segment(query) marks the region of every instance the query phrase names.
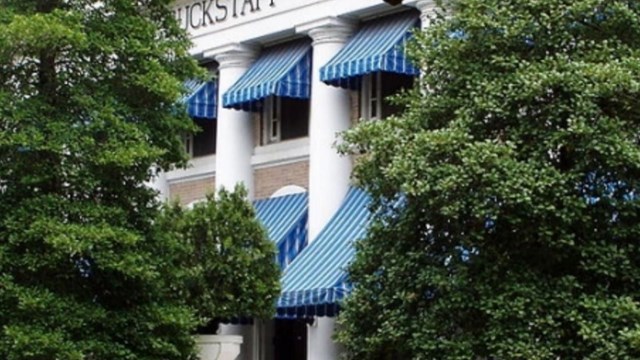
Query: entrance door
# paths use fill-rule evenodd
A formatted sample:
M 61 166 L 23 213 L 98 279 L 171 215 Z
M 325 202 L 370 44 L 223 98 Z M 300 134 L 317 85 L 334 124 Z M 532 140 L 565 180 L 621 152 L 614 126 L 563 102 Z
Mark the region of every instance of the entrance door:
M 279 360 L 306 360 L 307 348 L 307 326 L 306 322 L 298 320 L 278 320 L 275 321 L 274 348 L 274 359 Z

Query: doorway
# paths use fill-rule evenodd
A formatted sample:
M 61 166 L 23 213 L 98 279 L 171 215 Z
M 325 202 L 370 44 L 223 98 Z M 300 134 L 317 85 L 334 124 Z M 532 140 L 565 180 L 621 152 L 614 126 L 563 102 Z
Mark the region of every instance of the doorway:
M 306 360 L 307 350 L 307 322 L 303 320 L 287 320 L 275 319 L 274 350 L 274 359 L 281 360 Z

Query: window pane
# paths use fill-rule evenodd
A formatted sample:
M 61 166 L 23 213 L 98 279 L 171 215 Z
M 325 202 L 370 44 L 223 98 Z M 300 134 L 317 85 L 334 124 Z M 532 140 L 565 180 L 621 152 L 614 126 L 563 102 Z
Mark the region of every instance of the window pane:
M 310 110 L 309 100 L 303 99 L 285 98 L 281 98 L 281 140 L 285 140 L 309 136 L 308 135 L 309 125 L 309 108 Z
M 189 135 L 186 135 L 182 138 L 184 139 L 185 151 L 188 155 L 192 156 L 193 146 L 193 137 L 190 133 Z
M 278 110 L 278 100 L 272 97 L 270 99 L 271 113 L 272 111 L 271 117 L 272 119 L 276 119 L 279 117 Z
M 387 98 L 391 95 L 398 94 L 401 90 L 413 88 L 414 76 L 390 73 L 382 73 L 382 96 L 383 100 L 382 105 L 382 117 L 385 118 L 391 115 L 399 114 L 402 110 L 401 106 L 390 104 Z
M 376 119 L 378 116 L 378 104 L 377 97 L 372 97 L 370 100 L 370 107 L 369 105 L 370 111 L 370 119 Z
M 277 140 L 278 138 L 278 121 L 275 119 L 273 119 L 271 123 L 271 139 L 273 140 Z
M 379 74 L 376 73 L 369 75 L 370 87 L 370 98 L 373 99 L 377 98 L 378 92 L 378 75 Z
M 193 135 L 193 157 L 196 157 L 208 155 L 215 154 L 216 148 L 216 121 L 210 120 L 195 120 L 196 125 L 200 126 L 201 131 Z

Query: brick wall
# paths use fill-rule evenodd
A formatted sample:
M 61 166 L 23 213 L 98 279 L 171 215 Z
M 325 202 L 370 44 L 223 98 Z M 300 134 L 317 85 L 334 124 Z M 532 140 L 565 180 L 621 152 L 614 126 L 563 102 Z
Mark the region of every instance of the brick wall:
M 288 185 L 296 185 L 308 189 L 309 173 L 309 161 L 300 161 L 300 162 L 263 168 L 254 170 L 255 194 L 256 199 L 266 198 L 271 196 L 275 192 L 281 188 Z
M 215 190 L 215 178 L 214 176 L 197 180 L 189 181 L 183 181 L 170 184 L 169 188 L 170 198 L 173 200 L 178 198 L 181 205 L 186 205 L 196 200 L 204 198 L 206 194 Z

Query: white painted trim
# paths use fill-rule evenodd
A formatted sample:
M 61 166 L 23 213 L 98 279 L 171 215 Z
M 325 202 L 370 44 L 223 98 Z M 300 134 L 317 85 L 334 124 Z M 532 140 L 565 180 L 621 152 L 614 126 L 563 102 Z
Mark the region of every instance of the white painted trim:
M 187 209 L 192 210 L 195 206 L 196 204 L 201 203 L 206 201 L 206 196 L 201 198 L 200 198 L 193 201 L 189 203 L 184 207 Z
M 189 134 L 185 134 L 183 137 L 184 146 L 185 148 L 185 152 L 191 157 L 193 156 L 194 140 L 194 134 L 190 133 Z
M 282 187 L 273 193 L 270 197 L 270 198 L 274 198 L 289 195 L 302 193 L 306 193 L 307 191 L 306 189 L 300 186 L 296 185 L 287 185 L 283 187 Z
M 378 120 L 382 118 L 382 105 L 383 101 L 382 92 L 382 76 L 381 72 L 376 72 L 374 73 L 364 75 L 362 79 L 362 85 L 360 91 L 360 113 L 362 118 L 366 120 Z M 375 100 L 375 105 L 376 117 L 372 116 L 372 101 Z M 376 93 L 372 95 L 372 86 L 375 81 L 375 87 Z
M 309 137 L 283 141 L 263 146 L 255 147 L 251 162 L 254 169 L 270 167 L 278 165 L 282 165 L 307 160 L 309 157 Z
M 216 162 L 216 154 L 194 158 L 190 160 L 186 169 L 177 169 L 166 173 L 166 178 L 168 183 L 173 184 L 181 182 L 192 181 L 215 176 Z
M 269 96 L 264 101 L 261 117 L 261 121 L 263 129 L 263 138 L 267 144 L 272 144 L 280 142 L 281 134 L 282 115 L 281 106 L 281 97 Z M 275 124 L 275 137 L 274 134 L 274 122 Z

